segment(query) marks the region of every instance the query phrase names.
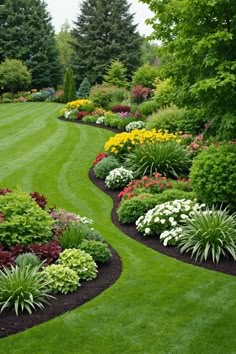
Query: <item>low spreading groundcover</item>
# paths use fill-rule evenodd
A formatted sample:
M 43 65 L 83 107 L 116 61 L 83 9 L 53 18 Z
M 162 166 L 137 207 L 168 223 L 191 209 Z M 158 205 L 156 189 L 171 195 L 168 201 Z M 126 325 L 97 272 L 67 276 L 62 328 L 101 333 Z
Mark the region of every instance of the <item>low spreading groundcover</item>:
M 0 340 L 0 353 L 18 353 L 59 354 L 78 353 L 111 353 L 115 354 L 126 353 L 154 354 L 171 353 L 191 354 L 234 353 L 236 345 L 235 329 L 233 325 L 236 314 L 236 277 L 193 266 L 164 255 L 144 246 L 123 234 L 111 221 L 110 214 L 112 207 L 112 200 L 89 181 L 88 171 L 96 155 L 103 150 L 104 144 L 113 133 L 106 130 L 78 124 L 69 124 L 56 119 L 62 105 L 47 103 L 32 103 L 0 105 L 0 179 L 2 187 L 15 188 L 18 184 L 25 191 L 36 190 L 47 196 L 50 204 L 89 217 L 95 221 L 94 227 L 99 230 L 121 257 L 123 268 L 121 276 L 115 284 L 93 300 L 74 310 L 26 331 Z

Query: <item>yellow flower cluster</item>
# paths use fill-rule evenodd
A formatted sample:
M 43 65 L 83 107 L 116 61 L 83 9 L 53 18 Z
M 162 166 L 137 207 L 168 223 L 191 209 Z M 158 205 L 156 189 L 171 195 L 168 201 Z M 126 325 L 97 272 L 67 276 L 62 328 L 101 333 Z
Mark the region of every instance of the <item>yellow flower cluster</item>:
M 68 102 L 65 107 L 66 109 L 67 110 L 80 109 L 80 107 L 84 105 L 92 103 L 91 102 L 91 101 L 87 99 L 78 99 L 80 100 L 71 101 L 73 102 Z
M 130 133 L 126 132 L 121 133 L 116 135 L 108 140 L 105 145 L 105 151 L 118 155 L 126 153 L 131 150 L 137 145 L 142 144 L 146 142 L 151 142 L 160 141 L 160 142 L 172 140 L 180 141 L 179 135 L 175 133 L 168 133 L 168 131 L 164 131 L 160 130 L 157 131 L 154 129 L 150 131 L 143 129 L 141 130 L 134 130 Z

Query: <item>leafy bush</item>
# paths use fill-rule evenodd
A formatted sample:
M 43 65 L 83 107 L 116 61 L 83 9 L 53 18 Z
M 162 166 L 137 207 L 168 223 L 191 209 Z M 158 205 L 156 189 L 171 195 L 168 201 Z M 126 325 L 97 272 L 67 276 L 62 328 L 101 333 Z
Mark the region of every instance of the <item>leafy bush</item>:
M 194 200 L 196 199 L 196 196 L 194 192 L 187 192 L 182 190 L 176 189 L 168 189 L 164 191 L 156 197 L 156 204 L 162 204 L 166 202 L 183 199 Z
M 129 170 L 128 170 L 123 167 L 119 167 L 110 171 L 105 180 L 105 184 L 108 188 L 113 190 L 116 189 L 120 189 L 122 188 L 130 182 L 133 178 L 133 173 Z
M 145 127 L 145 123 L 142 121 L 133 121 L 135 122 L 130 122 L 130 123 L 126 125 L 125 129 L 127 132 L 131 132 L 132 130 L 143 129 Z
M 35 254 L 31 253 L 24 253 L 17 256 L 17 258 L 15 260 L 15 264 L 21 268 L 22 267 L 28 266 L 33 268 L 34 267 L 39 267 L 41 262 L 40 261 L 38 257 Z
M 236 190 L 235 186 L 236 176 L 236 144 L 226 144 L 228 145 L 216 146 L 212 146 L 208 149 L 202 152 L 194 159 L 190 174 L 191 183 L 194 191 L 196 194 L 198 199 L 210 205 L 213 204 L 231 204 L 235 209 L 236 205 Z
M 110 171 L 116 168 L 120 167 L 120 164 L 116 158 L 112 156 L 109 156 L 99 161 L 94 168 L 94 171 L 97 178 L 104 179 L 106 178 Z
M 150 100 L 142 103 L 138 106 L 138 110 L 142 115 L 147 116 L 148 116 L 155 112 L 159 109 L 159 106 L 156 101 L 152 100 Z
M 132 83 L 134 86 L 141 85 L 145 87 L 152 88 L 156 87 L 155 86 L 155 79 L 157 78 L 159 70 L 157 67 L 152 66 L 149 64 L 144 64 L 136 70 L 134 74 L 133 73 Z
M 111 110 L 113 111 L 111 112 L 118 113 L 125 112 L 130 113 L 131 109 L 131 107 L 129 106 L 119 105 L 115 105 L 117 106 L 113 106 Z
M 6 268 L 0 271 L 0 298 L 1 312 L 6 309 L 13 309 L 18 317 L 19 311 L 27 310 L 31 314 L 36 307 L 43 308 L 43 304 L 47 303 L 47 299 L 51 297 L 49 294 L 49 282 L 45 279 L 45 275 L 36 267 L 32 268 L 27 266 L 21 267 L 16 266 L 9 269 Z
M 87 233 L 85 239 L 90 240 L 100 241 L 103 242 L 104 240 L 101 234 L 96 230 L 92 228 L 88 228 Z
M 97 116 L 93 115 L 87 115 L 83 117 L 82 120 L 83 122 L 88 123 L 96 123 L 96 122 L 98 118 Z
M 168 141 L 166 142 L 146 143 L 136 147 L 126 158 L 125 166 L 133 171 L 135 177 L 145 176 L 146 175 L 150 176 L 157 171 L 167 177 L 173 177 L 175 178 L 186 174 L 191 164 L 190 154 L 189 154 L 188 150 L 179 143 L 175 141 Z
M 88 230 L 87 226 L 71 222 L 63 232 L 59 238 L 59 243 L 62 249 L 62 250 L 70 248 L 79 248 L 81 243 L 86 236 Z
M 205 210 L 207 211 L 196 212 L 182 229 L 181 235 L 179 239 L 179 245 L 181 252 L 191 252 L 191 257 L 195 257 L 195 260 L 200 260 L 200 262 L 211 258 L 213 262 L 219 262 L 220 258 L 230 256 L 236 261 L 236 214 L 231 215 L 230 216 L 226 210 Z
M 107 262 L 111 259 L 112 255 L 107 244 L 99 241 L 94 240 L 88 241 L 90 240 L 85 240 L 81 243 L 80 248 L 80 249 L 84 251 L 88 254 L 90 254 L 95 262 L 99 262 L 103 263 Z
M 59 259 L 58 261 L 60 265 L 66 266 L 70 268 L 76 272 L 78 274 L 79 278 L 86 280 L 90 280 L 96 278 L 97 274 L 97 266 L 93 259 L 90 255 L 83 251 L 79 249 L 66 249 L 59 255 Z
M 153 209 L 156 205 L 156 196 L 146 193 L 148 194 L 141 194 L 130 199 L 124 200 L 122 202 L 117 210 L 117 213 L 119 221 L 123 224 L 135 223 L 136 220 L 141 216 L 145 214 L 148 210 Z
M 41 243 L 45 243 L 52 239 L 53 235 L 51 231 L 54 222 L 47 212 L 41 209 L 29 195 L 19 191 L 6 194 L 7 195 L 0 195 L 0 209 L 4 217 L 4 221 L 0 223 L 0 243 L 5 246 L 9 246 L 17 244 L 24 245 L 37 242 Z
M 138 85 L 134 87 L 133 87 L 130 94 L 131 94 L 131 101 L 138 104 L 141 103 L 147 99 L 148 99 L 149 96 L 151 92 L 151 89 L 146 87 L 141 86 L 143 85 Z
M 49 283 L 50 283 L 49 287 L 52 293 L 61 293 L 66 294 L 74 291 L 80 286 L 79 281 L 79 277 L 76 272 L 68 267 L 61 265 L 57 264 L 53 264 L 45 268 L 44 273 Z
M 163 81 L 159 79 L 156 79 L 155 84 L 154 96 L 153 98 L 156 102 L 159 108 L 163 108 L 171 105 L 175 102 L 176 98 L 175 99 L 176 93 L 176 89 L 173 85 L 170 79 L 165 80 Z
M 101 84 L 103 85 L 96 85 L 91 88 L 90 93 L 90 98 L 94 103 L 95 105 L 99 107 L 106 108 L 110 105 L 114 98 L 114 91 L 118 89 L 117 88 L 106 84 Z
M 179 121 L 179 130 L 180 130 L 186 133 L 190 133 L 194 135 L 197 135 L 205 130 L 206 126 L 209 122 L 209 118 L 210 118 L 203 109 L 199 109 L 193 108 L 194 109 L 189 109 L 185 110 L 184 117 L 183 121 Z
M 146 127 L 149 130 L 154 129 L 158 130 L 160 129 L 167 130 L 171 132 L 175 132 L 176 131 L 181 130 L 181 124 L 182 122 L 185 118 L 185 111 L 184 109 L 180 109 L 175 106 L 171 106 L 171 107 L 164 108 L 155 113 L 147 120 Z
M 51 264 L 57 260 L 60 252 L 61 252 L 61 248 L 58 243 L 57 239 L 49 242 L 45 244 L 32 244 L 24 247 L 24 251 L 27 252 L 31 252 L 35 254 L 40 260 L 45 262 L 47 264 Z M 14 251 L 14 247 L 12 247 L 11 250 L 13 249 Z M 16 245 L 16 249 L 17 251 L 17 247 Z
M 194 213 L 202 209 L 205 205 L 200 205 L 194 201 L 182 199 L 183 200 L 176 200 L 157 205 L 156 207 L 148 211 L 145 215 L 140 217 L 136 222 L 137 228 L 138 231 L 143 232 L 144 236 L 149 235 L 157 235 L 166 230 L 170 230 L 175 228 L 182 224 Z

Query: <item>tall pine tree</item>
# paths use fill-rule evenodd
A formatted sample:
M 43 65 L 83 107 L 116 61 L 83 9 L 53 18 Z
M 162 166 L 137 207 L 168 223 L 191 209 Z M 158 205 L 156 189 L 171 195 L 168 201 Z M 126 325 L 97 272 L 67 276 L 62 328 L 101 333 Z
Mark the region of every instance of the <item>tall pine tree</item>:
M 134 15 L 130 13 L 130 6 L 126 0 L 84 0 L 81 6 L 81 10 L 72 33 L 75 41 L 75 48 L 76 54 L 74 62 L 74 70 L 78 83 L 86 76 L 91 83 L 101 83 L 107 67 L 114 60 L 120 60 L 127 68 L 129 77 L 136 68 L 139 64 L 141 39 L 136 29 L 137 25 L 133 24 Z
M 61 66 L 59 60 L 58 51 L 55 44 L 55 36 L 49 13 L 47 12 L 46 3 L 41 0 L 5 0 L 0 7 L 0 63 L 6 58 L 12 58 L 22 60 L 30 70 L 32 74 L 32 84 L 35 88 L 39 88 L 49 86 L 56 86 L 61 80 Z

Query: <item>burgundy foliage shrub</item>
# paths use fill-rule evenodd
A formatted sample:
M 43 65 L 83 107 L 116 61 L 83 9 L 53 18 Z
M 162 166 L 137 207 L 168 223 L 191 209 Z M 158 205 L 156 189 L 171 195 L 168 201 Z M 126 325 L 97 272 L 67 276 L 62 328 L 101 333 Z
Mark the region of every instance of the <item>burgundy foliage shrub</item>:
M 112 112 L 117 113 L 123 113 L 125 112 L 130 113 L 131 109 L 131 107 L 129 106 L 117 105 L 112 107 Z
M 131 91 L 131 100 L 136 103 L 138 104 L 141 103 L 148 98 L 151 92 L 151 89 L 146 87 L 143 87 L 142 85 L 138 85 L 134 87 L 133 88 Z
M 40 194 L 41 193 L 35 192 L 31 193 L 30 194 L 30 195 L 35 201 L 42 209 L 46 209 L 45 208 L 47 204 L 47 201 L 45 196 Z

